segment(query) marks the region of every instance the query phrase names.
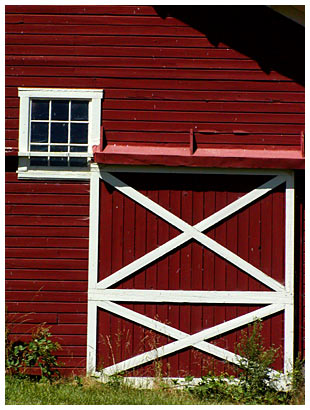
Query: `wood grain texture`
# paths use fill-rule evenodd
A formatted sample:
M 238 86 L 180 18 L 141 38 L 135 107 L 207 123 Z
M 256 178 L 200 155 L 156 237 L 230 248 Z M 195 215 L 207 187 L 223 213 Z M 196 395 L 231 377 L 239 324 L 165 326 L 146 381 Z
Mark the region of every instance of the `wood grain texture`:
M 196 128 L 195 137 L 198 148 L 225 148 L 298 151 L 300 142 L 300 132 L 304 131 L 304 84 L 297 68 L 303 66 L 298 49 L 302 48 L 302 37 L 297 28 L 274 16 L 279 31 L 266 38 L 266 30 L 257 32 L 257 42 L 254 37 L 243 38 L 245 27 L 236 25 L 229 38 L 224 36 L 226 24 L 219 25 L 216 33 L 210 21 L 205 19 L 203 30 L 197 21 L 178 18 L 178 13 L 162 14 L 158 8 L 149 6 L 64 6 L 6 5 L 6 147 L 16 152 L 18 145 L 19 104 L 17 87 L 103 88 L 102 117 L 105 143 L 109 145 L 143 145 L 167 147 L 189 147 L 189 128 Z M 17 181 L 15 172 L 8 172 L 6 194 L 7 304 L 10 315 L 29 314 L 30 326 L 41 320 L 53 324 L 57 340 L 64 346 L 62 357 L 65 364 L 64 372 L 85 368 L 86 337 L 88 224 L 89 210 L 89 184 L 75 183 Z M 101 186 L 100 200 L 107 206 L 100 209 L 99 278 L 103 279 L 116 270 L 178 235 L 178 230 L 110 188 Z M 190 289 L 217 290 L 221 289 L 260 290 L 264 287 L 193 240 L 175 251 L 120 283 L 119 288 Z M 207 235 L 262 270 L 283 284 L 284 258 L 283 227 L 284 211 L 283 190 L 280 189 L 211 230 Z M 250 182 L 233 180 L 228 188 L 224 179 L 216 178 L 216 186 L 202 178 L 183 176 L 168 181 L 161 175 L 134 181 L 139 189 L 153 200 L 193 225 L 244 193 Z M 126 303 L 126 307 L 142 314 L 155 316 L 190 334 L 253 310 L 252 306 L 180 306 L 176 304 Z M 99 334 L 119 334 L 127 340 L 118 353 L 122 361 L 155 343 L 160 346 L 173 340 L 103 312 L 99 316 Z M 163 360 L 163 369 L 167 374 L 180 375 L 180 371 L 196 374 L 204 367 L 212 366 L 212 356 L 199 356 L 191 349 Z M 298 239 L 296 249 L 296 281 L 298 292 L 296 323 L 304 323 L 303 241 Z M 283 336 L 283 316 L 278 314 L 264 322 L 264 335 L 267 344 L 281 345 Z M 236 332 L 212 342 L 230 349 L 241 334 Z M 303 230 L 303 198 L 298 203 L 297 225 L 301 238 Z M 15 337 L 29 337 L 30 327 L 26 325 L 16 329 Z M 298 350 L 304 350 L 303 327 L 298 325 Z M 137 374 L 143 375 L 155 369 L 150 365 L 143 365 Z M 113 363 L 110 348 L 106 345 L 101 352 Z M 111 342 L 114 352 L 119 347 L 116 339 Z M 224 369 L 223 364 L 214 364 L 217 370 Z M 259 42 L 264 45 L 263 49 L 256 49 Z M 266 23 L 271 15 L 266 11 Z M 281 329 L 275 335 L 274 328 Z
M 88 261 L 89 183 L 22 181 L 18 180 L 15 172 L 6 172 L 6 225 L 7 229 L 6 246 L 6 306 L 8 314 L 7 320 L 11 338 L 27 340 L 35 327 L 42 323 L 52 327 L 53 339 L 59 341 L 63 348 L 58 359 L 63 363 L 61 370 L 64 375 L 68 369 L 85 372 L 86 348 L 86 328 Z
M 251 50 L 250 40 L 245 39 L 229 44 L 224 41 L 215 43 L 211 34 L 212 22 L 206 20 L 205 33 L 196 18 L 187 19 L 176 9 L 162 15 L 159 8 L 148 6 L 89 6 L 68 8 L 64 5 L 57 11 L 52 5 L 41 8 L 33 6 L 6 7 L 6 51 L 7 123 L 6 146 L 13 150 L 17 148 L 18 110 L 18 100 L 12 100 L 18 86 L 31 87 L 62 87 L 103 88 L 105 93 L 102 109 L 105 144 L 175 144 L 187 147 L 189 129 L 196 126 L 210 130 L 211 134 L 198 136 L 196 145 L 207 148 L 234 147 L 284 148 L 297 150 L 300 132 L 304 130 L 304 86 L 281 70 L 266 69 L 261 62 L 263 50 Z M 291 65 L 288 54 L 278 47 L 278 58 L 284 68 Z M 286 38 L 287 47 L 298 44 L 293 38 Z M 233 134 L 238 129 L 247 134 L 246 138 Z M 266 47 L 266 58 L 270 59 L 270 52 Z M 275 36 L 269 40 L 273 44 L 277 41 Z M 271 18 L 266 11 L 266 20 Z M 244 41 L 247 52 L 242 48 Z
M 265 291 L 269 289 L 234 266 L 215 255 L 197 243 L 190 241 L 162 258 L 112 286 L 116 289 L 147 289 L 150 293 L 153 289 L 164 290 L 216 290 Z M 183 175 L 179 179 L 173 174 L 166 174 L 162 179 L 155 174 L 132 174 L 128 173 L 116 176 L 131 186 L 135 187 L 148 198 L 165 207 L 189 224 L 198 223 L 205 217 L 227 206 L 250 190 L 265 182 L 268 178 L 260 176 L 211 176 Z M 107 255 L 121 255 L 122 264 L 112 266 L 106 263 L 103 257 L 99 260 L 99 278 L 106 278 L 114 272 L 132 262 L 130 255 L 133 244 L 141 242 L 139 255 L 151 251 L 168 239 L 167 232 L 168 226 L 158 218 L 125 197 L 120 203 L 120 193 L 101 181 L 101 209 L 106 221 L 113 221 L 106 232 L 102 223 L 101 232 L 105 240 L 100 242 L 100 254 L 104 256 L 104 248 L 107 247 Z M 261 262 L 270 257 L 270 240 L 274 249 L 279 246 L 279 253 L 283 252 L 283 245 L 274 233 L 265 246 L 263 238 L 270 232 L 260 228 L 262 217 L 273 222 L 273 211 L 266 199 L 277 197 L 283 205 L 284 193 L 280 189 L 262 198 L 207 231 L 207 235 L 244 258 L 258 268 L 262 267 Z M 138 298 L 134 304 L 129 304 L 133 300 L 127 291 L 126 303 L 122 305 L 134 311 L 168 324 L 188 334 L 193 334 L 199 331 L 236 318 L 255 309 L 251 303 L 225 305 L 229 300 L 223 300 L 224 305 L 214 305 L 200 302 L 183 304 L 178 303 L 172 304 L 167 302 L 164 296 L 159 304 L 149 298 Z M 132 344 L 139 344 L 141 351 L 167 344 L 165 337 L 154 334 L 142 327 L 133 326 L 131 322 L 105 312 L 100 329 L 104 327 L 107 336 L 120 333 L 128 335 L 127 343 L 128 355 L 122 354 L 123 361 L 139 353 Z M 176 377 L 192 373 L 198 377 L 208 361 L 211 368 L 218 372 L 229 370 L 222 362 L 208 358 L 192 349 L 187 349 L 164 359 L 162 364 L 165 375 Z M 225 336 L 216 338 L 212 341 L 216 346 L 233 351 L 235 344 L 240 337 L 239 332 L 232 332 Z M 281 325 L 282 315 L 266 320 L 265 334 L 268 343 L 272 343 L 271 331 Z M 154 375 L 154 366 L 148 365 L 132 371 L 136 375 Z M 269 268 L 267 273 L 283 282 L 284 270 L 275 272 Z M 119 232 L 122 225 L 123 243 L 115 239 L 115 232 Z M 285 222 L 281 216 L 275 223 L 274 232 Z M 132 215 L 131 220 L 118 219 L 121 211 L 121 218 L 127 215 Z M 280 336 L 275 343 L 282 347 L 282 340 Z M 112 217 L 107 207 L 113 204 Z M 110 353 L 109 365 L 113 365 L 113 358 Z M 277 368 L 281 368 L 282 361 L 277 361 Z M 101 344 L 99 348 L 102 356 L 104 351 Z M 121 295 L 117 300 L 118 305 L 122 300 Z M 147 189 L 151 184 L 152 190 Z M 96 299 L 95 293 L 91 298 Z M 98 296 L 100 301 L 100 290 Z

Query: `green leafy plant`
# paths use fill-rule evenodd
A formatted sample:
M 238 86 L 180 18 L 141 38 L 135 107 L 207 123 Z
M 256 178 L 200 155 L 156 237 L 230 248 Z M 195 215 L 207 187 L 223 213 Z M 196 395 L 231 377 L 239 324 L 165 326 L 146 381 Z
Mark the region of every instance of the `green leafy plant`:
M 241 333 L 240 341 L 236 345 L 236 355 L 238 363 L 237 377 L 230 376 L 227 374 L 215 375 L 211 372 L 201 378 L 201 380 L 197 386 L 188 386 L 188 390 L 207 403 L 215 402 L 218 404 L 230 403 L 231 404 L 302 404 L 304 401 L 304 361 L 299 358 L 295 362 L 293 371 L 288 377 L 290 384 L 290 389 L 285 391 L 277 389 L 277 384 L 280 374 L 271 370 L 271 366 L 279 354 L 278 350 L 272 345 L 268 350 L 264 346 L 264 342 L 262 336 L 262 323 L 258 320 Z
M 13 375 L 15 375 L 19 373 L 24 367 L 24 353 L 27 348 L 27 344 L 21 341 L 9 342 L 6 338 L 5 349 L 5 363 L 6 373 Z
M 207 403 L 212 403 L 223 404 L 227 403 L 238 404 L 242 397 L 242 388 L 235 381 L 234 377 L 227 374 L 222 374 L 218 376 L 214 375 L 211 371 L 206 376 L 202 376 L 201 380 L 197 386 L 189 387 L 188 390 L 192 392 L 196 396 L 200 399 L 205 399 Z
M 59 344 L 54 342 L 50 339 L 51 335 L 49 328 L 44 325 L 46 324 L 40 324 L 35 330 L 32 335 L 30 342 L 16 341 L 13 342 L 9 340 L 9 332 L 6 332 L 5 365 L 7 374 L 16 375 L 24 375 L 27 369 L 35 366 L 39 366 L 42 378 L 50 380 L 55 376 L 59 376 L 59 372 L 57 368 L 59 364 L 54 353 L 61 348 Z
M 238 363 L 239 369 L 238 379 L 245 395 L 252 399 L 265 400 L 269 393 L 276 391 L 273 384 L 276 380 L 274 375 L 269 368 L 278 356 L 278 349 L 274 348 L 273 346 L 268 349 L 264 349 L 262 334 L 262 323 L 258 320 L 248 327 L 248 331 L 243 331 L 241 335 L 241 340 L 236 346 L 236 352 L 239 356 Z
M 110 376 L 109 376 L 108 380 L 106 384 L 116 390 L 119 390 L 123 385 L 124 387 L 124 379 L 122 375 L 120 374 L 115 374 Z
M 290 376 L 291 388 L 289 392 L 289 404 L 304 404 L 305 400 L 305 376 L 304 369 L 305 361 L 298 356 L 294 364 L 293 370 Z

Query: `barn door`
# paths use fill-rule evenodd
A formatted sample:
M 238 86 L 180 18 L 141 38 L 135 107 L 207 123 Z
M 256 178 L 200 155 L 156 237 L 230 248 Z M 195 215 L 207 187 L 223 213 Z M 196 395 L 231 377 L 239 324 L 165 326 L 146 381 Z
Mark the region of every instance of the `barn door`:
M 294 185 L 292 173 L 281 171 L 134 167 L 92 167 L 91 188 L 88 311 L 88 347 L 87 360 L 88 372 L 109 375 L 124 371 L 127 376 L 155 376 L 159 368 L 162 375 L 169 377 L 201 376 L 210 370 L 229 371 L 228 363 L 238 363 L 234 348 L 242 328 L 257 319 L 262 319 L 264 340 L 267 347 L 273 345 L 280 346 L 282 355 L 275 364 L 276 370 L 290 371 L 293 358 L 293 303 Z

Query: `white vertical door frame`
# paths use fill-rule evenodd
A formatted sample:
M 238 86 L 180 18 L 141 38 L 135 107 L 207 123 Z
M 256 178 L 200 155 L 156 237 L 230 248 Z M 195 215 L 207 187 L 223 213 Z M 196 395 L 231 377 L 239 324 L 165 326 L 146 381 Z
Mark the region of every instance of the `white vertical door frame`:
M 88 296 L 94 290 L 96 289 L 98 270 L 98 252 L 99 230 L 100 185 L 99 169 L 97 164 L 91 164 L 90 169 L 91 176 L 90 177 L 90 195 L 89 238 L 88 278 Z M 97 321 L 97 304 L 88 297 L 87 328 L 87 362 L 86 366 L 88 375 L 94 373 L 96 369 Z
M 175 216 L 140 194 L 116 178 L 109 176 L 108 172 L 147 172 L 172 173 L 177 174 L 186 172 L 183 166 L 179 168 L 159 167 L 144 167 L 104 166 L 100 167 L 96 164 L 91 164 L 90 191 L 90 215 L 89 238 L 89 262 L 88 299 L 87 346 L 87 374 L 96 374 L 97 317 L 97 309 L 107 303 L 121 301 L 125 291 L 122 288 L 118 295 L 117 289 L 106 289 L 114 283 L 102 287 L 102 281 L 98 283 L 98 253 L 99 231 L 100 195 L 100 181 L 102 170 L 107 174 L 109 183 L 124 194 L 141 204 L 140 199 L 147 210 L 153 210 L 152 206 L 164 214 L 163 219 L 173 220 Z M 275 311 L 284 311 L 284 372 L 291 372 L 294 356 L 294 250 L 294 171 L 269 170 L 205 169 L 201 168 L 197 169 L 190 168 L 187 173 L 213 174 L 258 175 L 282 176 L 286 185 L 285 190 L 285 287 L 279 284 L 279 288 L 273 288 L 274 300 L 277 304 L 272 306 L 278 306 Z M 149 351 L 133 359 L 134 367 L 142 363 Z M 134 302 L 136 293 L 132 291 L 127 294 L 125 299 Z M 171 291 L 170 299 L 164 294 L 168 302 L 174 301 L 174 292 L 179 292 L 177 296 L 180 300 L 180 291 Z M 198 234 L 197 228 L 184 225 L 194 236 Z M 150 295 L 150 299 L 154 298 L 163 297 L 158 291 L 154 291 L 154 295 Z M 220 297 L 221 292 L 212 291 L 212 297 Z M 243 317 L 236 318 L 236 323 L 245 323 Z M 163 346 L 163 355 L 168 354 L 169 348 Z M 130 319 L 131 315 L 124 310 L 124 318 Z M 121 187 L 114 185 L 115 181 L 121 182 Z M 242 303 L 250 303 L 246 297 Z M 149 327 L 149 321 L 145 320 L 145 326 Z M 231 352 L 226 351 L 228 357 L 232 357 Z M 161 333 L 166 334 L 164 326 Z M 253 291 L 253 303 L 256 296 Z M 182 345 L 180 341 L 174 345 Z M 197 225 L 206 223 L 202 221 Z M 109 369 L 109 374 L 114 373 Z M 182 221 L 176 221 L 182 225 Z M 224 303 L 220 299 L 218 303 Z M 120 367 L 116 366 L 115 371 Z
M 295 215 L 295 190 L 294 171 L 288 172 L 286 181 L 285 202 L 285 287 L 288 293 L 291 294 L 291 303 L 286 305 L 284 313 L 284 372 L 289 373 L 292 371 L 294 362 L 294 290 L 294 247 L 295 237 L 294 233 Z

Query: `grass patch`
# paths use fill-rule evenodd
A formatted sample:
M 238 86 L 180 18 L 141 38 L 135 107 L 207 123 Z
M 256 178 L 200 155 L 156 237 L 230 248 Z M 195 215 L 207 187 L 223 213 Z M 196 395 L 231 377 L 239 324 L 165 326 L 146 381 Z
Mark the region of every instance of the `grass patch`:
M 186 391 L 174 391 L 162 389 L 155 390 L 143 389 L 136 389 L 122 384 L 121 386 L 104 384 L 90 378 L 79 379 L 79 383 L 71 379 L 64 379 L 51 383 L 47 381 L 37 381 L 26 378 L 20 378 L 12 376 L 6 376 L 5 383 L 5 404 L 10 405 L 113 405 L 186 405 L 205 404 L 205 401 L 193 396 L 192 394 Z
M 280 394 L 275 393 L 263 401 L 257 401 L 255 397 L 250 399 L 240 390 L 240 386 L 227 385 L 223 378 L 203 378 L 202 383 L 195 388 L 186 388 L 182 390 L 166 387 L 162 384 L 156 389 L 137 389 L 121 383 L 109 382 L 105 384 L 99 382 L 92 378 L 61 379 L 51 382 L 46 379 L 32 379 L 28 377 L 20 377 L 7 375 L 5 379 L 5 405 L 12 405 L 218 405 L 229 404 L 233 405 L 252 404 L 293 404 L 304 405 L 304 388 L 299 389 L 292 394 L 288 395 L 284 401 Z

